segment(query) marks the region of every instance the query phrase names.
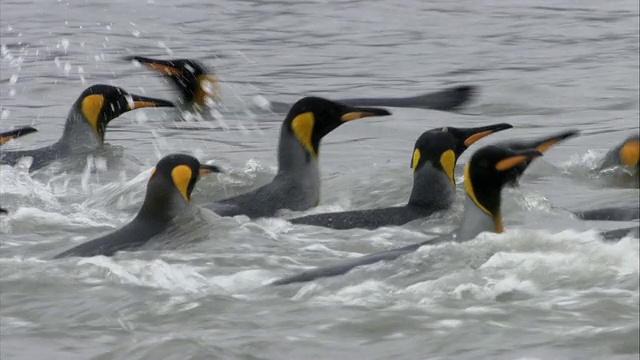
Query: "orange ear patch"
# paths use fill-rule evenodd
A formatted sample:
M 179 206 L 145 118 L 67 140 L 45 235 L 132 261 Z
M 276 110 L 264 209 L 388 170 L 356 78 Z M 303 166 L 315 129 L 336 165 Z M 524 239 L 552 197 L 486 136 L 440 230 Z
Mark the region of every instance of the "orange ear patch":
M 521 164 L 529 159 L 527 156 L 521 155 L 516 155 L 518 156 L 513 156 L 502 160 L 497 163 L 496 162 L 495 168 L 496 170 L 501 171 L 505 171 L 511 169 L 516 166 Z

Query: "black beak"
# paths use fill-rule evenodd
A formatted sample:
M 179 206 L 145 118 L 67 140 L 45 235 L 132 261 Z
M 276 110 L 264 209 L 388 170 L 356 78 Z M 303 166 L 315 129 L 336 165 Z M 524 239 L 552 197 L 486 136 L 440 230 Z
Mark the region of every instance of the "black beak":
M 471 128 L 451 128 L 459 131 L 458 137 L 463 143 L 465 149 L 482 138 L 494 133 L 512 128 L 513 126 L 507 123 L 500 123 L 496 124 L 487 126 Z
M 164 60 L 154 59 L 138 56 L 130 56 L 123 59 L 125 60 L 136 61 L 144 65 L 150 69 L 169 76 L 179 76 L 183 75 L 183 69 L 170 60 Z
M 37 132 L 37 129 L 33 128 L 34 127 L 26 126 L 28 127 L 24 127 L 5 132 L 0 133 L 0 145 L 5 143 L 12 139 L 16 138 L 32 133 Z
M 200 176 L 205 175 L 211 173 L 221 173 L 223 172 L 222 168 L 219 167 L 215 165 L 200 164 L 199 174 Z
M 387 116 L 392 114 L 389 111 L 381 108 L 357 107 L 346 107 L 346 105 L 340 118 L 342 122 L 346 122 L 366 117 L 379 116 Z
M 550 148 L 560 142 L 572 137 L 578 136 L 580 132 L 577 130 L 570 130 L 539 139 L 531 141 L 516 142 L 510 143 L 510 149 L 517 149 L 534 148 L 542 152 L 546 152 Z
M 149 107 L 176 107 L 172 102 L 165 100 L 148 97 L 132 94 L 130 94 L 131 100 L 128 105 L 127 109 L 130 110 Z

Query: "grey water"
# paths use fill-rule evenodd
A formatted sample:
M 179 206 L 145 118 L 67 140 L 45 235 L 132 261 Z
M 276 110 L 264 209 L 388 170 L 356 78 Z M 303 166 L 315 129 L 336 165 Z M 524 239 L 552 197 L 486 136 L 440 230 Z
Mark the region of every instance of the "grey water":
M 106 148 L 71 170 L 55 165 L 30 175 L 24 166 L 1 166 L 0 201 L 11 213 L 0 218 L 0 353 L 1 359 L 497 359 L 637 359 L 640 352 L 639 240 L 628 237 L 612 244 L 601 241 L 597 231 L 638 224 L 579 221 L 568 210 L 638 204 L 638 188 L 607 184 L 591 171 L 608 150 L 639 129 L 639 6 L 636 0 L 594 1 L 493 0 L 295 1 L 116 0 L 54 1 L 3 0 L 0 4 L 0 129 L 33 124 L 39 131 L 2 147 L 31 148 L 51 143 L 60 136 L 68 109 L 85 87 L 99 82 L 119 86 L 137 94 L 175 100 L 177 93 L 153 73 L 121 59 L 124 55 L 198 59 L 217 72 L 224 102 L 201 120 L 174 110 L 146 109 L 128 113 L 109 124 Z M 194 208 L 196 215 L 159 240 L 164 245 L 107 257 L 49 260 L 57 253 L 128 223 L 140 206 L 151 167 L 164 155 L 181 151 L 224 166 L 229 172 L 202 178 L 193 194 L 195 204 L 220 199 L 265 184 L 275 174 L 277 138 L 283 115 L 261 110 L 263 101 L 292 101 L 309 94 L 334 98 L 410 96 L 464 83 L 480 86 L 474 101 L 457 113 L 393 108 L 393 116 L 349 122 L 326 137 L 321 148 L 322 204 L 316 208 L 271 219 L 221 218 Z M 462 156 L 462 165 L 477 148 L 497 141 L 530 138 L 576 127 L 583 135 L 554 147 L 532 165 L 517 188 L 504 190 L 504 234 L 482 234 L 471 242 L 428 247 L 399 260 L 365 267 L 340 277 L 276 288 L 262 286 L 277 278 L 332 261 L 426 240 L 432 232 L 447 232 L 462 218 L 461 202 L 441 217 L 400 227 L 341 231 L 289 224 L 285 218 L 305 214 L 396 205 L 407 201 L 411 184 L 410 160 L 414 142 L 422 131 L 443 126 L 467 127 L 508 121 L 515 128 L 482 139 Z

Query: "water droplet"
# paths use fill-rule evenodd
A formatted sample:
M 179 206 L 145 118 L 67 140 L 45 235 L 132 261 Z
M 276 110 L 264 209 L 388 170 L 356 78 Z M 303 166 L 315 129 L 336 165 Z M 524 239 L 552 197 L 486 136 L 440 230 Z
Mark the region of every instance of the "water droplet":
M 136 30 L 133 30 L 132 33 L 133 36 L 136 37 L 140 37 L 140 31 Z
M 58 57 L 55 57 L 54 60 L 54 62 L 57 68 L 59 69 L 61 65 L 60 66 L 60 61 Z
M 12 89 L 9 90 L 9 96 L 11 97 L 15 96 L 16 92 L 16 90 L 12 88 Z
M 64 71 L 65 75 L 68 75 L 70 72 L 72 68 L 72 67 L 69 62 L 66 62 L 64 66 Z
M 10 84 L 16 84 L 18 80 L 18 76 L 17 74 L 13 74 L 12 76 L 11 74 L 10 80 Z
M 84 71 L 83 67 L 79 66 L 77 71 L 81 74 L 85 72 Z
M 265 97 L 260 95 L 256 95 L 253 99 L 253 103 L 258 107 L 263 110 L 267 111 L 270 110 L 271 106 L 270 102 Z
M 110 31 L 112 29 L 110 25 L 106 25 L 105 28 Z
M 64 37 L 61 41 L 61 44 L 64 50 L 66 51 L 68 49 L 69 45 L 69 40 L 65 38 Z
M 0 118 L 1 120 L 5 120 L 9 117 L 10 111 L 7 109 L 2 109 L 2 112 L 0 114 Z
M 12 26 L 7 26 L 7 31 L 12 32 L 10 31 L 14 31 L 13 30 Z

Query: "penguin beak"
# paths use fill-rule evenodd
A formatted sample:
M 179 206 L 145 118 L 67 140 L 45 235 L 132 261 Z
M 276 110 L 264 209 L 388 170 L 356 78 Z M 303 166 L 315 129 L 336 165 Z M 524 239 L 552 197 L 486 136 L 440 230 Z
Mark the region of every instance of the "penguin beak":
M 172 102 L 164 100 L 132 94 L 130 94 L 130 99 L 128 99 L 128 103 L 127 108 L 128 111 L 136 109 L 144 108 L 149 107 L 176 107 Z
M 526 164 L 535 158 L 543 156 L 543 153 L 536 149 L 528 149 L 522 151 L 516 152 L 516 155 L 511 156 L 501 160 L 496 163 L 495 168 L 498 171 L 502 172 L 510 170 L 517 167 L 522 164 Z
M 513 126 L 507 123 L 502 123 L 481 127 L 462 129 L 458 129 L 462 134 L 462 138 L 465 148 L 467 148 L 479 140 L 491 134 L 508 129 L 512 128 Z
M 559 142 L 578 135 L 580 131 L 574 130 L 568 130 L 570 131 L 563 132 L 559 134 L 550 136 L 550 137 L 540 140 L 538 144 L 534 147 L 539 151 L 544 153 L 550 148 L 555 145 Z
M 37 132 L 37 129 L 36 129 L 32 127 L 29 126 L 25 127 L 6 132 L 0 133 L 0 145 L 1 145 L 13 139 L 32 133 Z
M 181 68 L 174 66 L 174 63 L 172 61 L 160 60 L 136 56 L 129 57 L 125 57 L 125 60 L 129 60 L 138 62 L 144 65 L 151 70 L 156 71 L 165 75 L 172 76 L 181 76 L 183 72 Z
M 628 140 L 621 148 L 619 152 L 619 157 L 621 163 L 627 166 L 634 166 L 638 165 L 640 158 L 640 140 Z
M 366 117 L 377 116 L 387 116 L 392 114 L 388 111 L 380 108 L 348 108 L 343 113 L 340 118 L 341 122 L 346 122 Z
M 200 167 L 199 171 L 199 175 L 202 176 L 211 173 L 222 173 L 223 171 L 220 167 L 213 165 L 201 164 Z

